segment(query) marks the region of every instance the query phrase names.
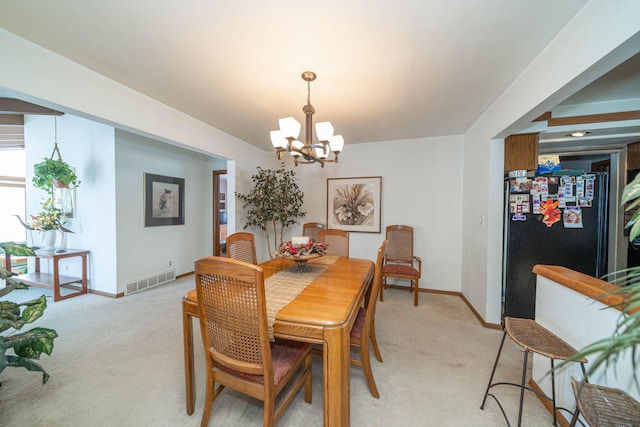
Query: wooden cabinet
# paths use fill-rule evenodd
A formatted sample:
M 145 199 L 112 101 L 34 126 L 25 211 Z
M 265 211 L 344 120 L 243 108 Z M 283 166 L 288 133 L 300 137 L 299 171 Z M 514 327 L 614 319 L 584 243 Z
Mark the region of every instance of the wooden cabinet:
M 627 145 L 627 170 L 632 170 L 640 168 L 640 142 L 636 142 Z
M 531 133 L 529 134 L 521 134 L 511 135 L 505 138 L 504 147 L 504 171 L 521 170 L 536 170 L 538 165 L 538 147 L 539 133 Z

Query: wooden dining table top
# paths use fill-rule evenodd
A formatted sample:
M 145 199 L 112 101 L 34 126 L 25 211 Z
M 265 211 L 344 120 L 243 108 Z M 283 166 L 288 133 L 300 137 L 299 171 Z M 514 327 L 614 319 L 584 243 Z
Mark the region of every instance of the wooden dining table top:
M 351 313 L 359 304 L 364 290 L 363 281 L 368 282 L 373 275 L 373 262 L 365 259 L 339 257 L 317 278 L 306 287 L 304 291 L 279 312 L 277 316 L 277 322 L 297 322 L 325 327 L 337 327 L 350 318 Z M 264 272 L 265 279 L 279 271 L 294 265 L 292 260 L 284 258 L 277 258 L 265 262 L 260 265 Z M 315 260 L 309 260 L 309 264 L 313 265 Z

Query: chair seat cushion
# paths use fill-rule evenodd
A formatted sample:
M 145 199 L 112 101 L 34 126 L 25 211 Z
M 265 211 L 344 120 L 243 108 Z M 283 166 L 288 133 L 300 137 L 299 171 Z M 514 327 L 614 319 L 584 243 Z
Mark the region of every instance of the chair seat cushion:
M 411 276 L 418 277 L 418 271 L 413 267 L 407 265 L 393 264 L 385 264 L 382 269 L 383 275 L 394 275 Z
M 194 290 L 190 290 L 185 296 L 185 299 L 190 302 L 197 303 L 197 296 L 196 289 L 192 289 Z
M 355 321 L 350 334 L 351 338 L 356 339 L 360 339 L 361 337 L 365 322 L 366 310 L 364 307 L 360 307 Z
M 293 341 L 282 339 L 276 339 L 276 341 L 271 343 L 271 349 L 274 377 L 274 385 L 277 386 L 290 370 L 298 364 L 311 350 L 311 344 L 303 342 Z M 217 362 L 215 366 L 226 372 L 248 380 L 262 384 L 264 383 L 264 379 L 263 375 L 247 374 L 229 368 Z

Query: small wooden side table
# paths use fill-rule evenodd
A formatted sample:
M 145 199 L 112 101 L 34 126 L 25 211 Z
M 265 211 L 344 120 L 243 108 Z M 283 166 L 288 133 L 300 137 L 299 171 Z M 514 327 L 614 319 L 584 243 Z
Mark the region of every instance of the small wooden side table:
M 58 253 L 56 251 L 48 252 L 36 251 L 35 262 L 35 272 L 17 276 L 16 279 L 21 281 L 26 284 L 44 288 L 53 289 L 54 298 L 54 302 L 62 300 L 87 293 L 88 286 L 87 281 L 87 256 L 90 251 L 75 249 L 69 249 L 64 252 Z M 60 275 L 59 263 L 60 259 L 80 257 L 82 262 L 82 277 L 69 277 Z M 53 261 L 53 274 L 40 273 L 40 259 L 49 259 Z M 60 289 L 62 286 L 69 287 L 78 291 L 61 296 Z M 67 286 L 76 283 L 80 283 L 82 287 L 72 286 Z

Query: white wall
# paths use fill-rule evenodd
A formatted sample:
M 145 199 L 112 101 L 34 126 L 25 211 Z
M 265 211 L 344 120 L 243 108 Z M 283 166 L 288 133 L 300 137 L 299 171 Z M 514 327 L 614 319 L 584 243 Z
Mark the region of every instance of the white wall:
M 542 276 L 537 276 L 536 321 L 577 349 L 581 349 L 597 340 L 610 337 L 620 317 L 621 312 Z M 602 367 L 589 377 L 589 382 L 601 385 L 623 389 L 636 398 L 640 399 L 640 393 L 634 382 L 636 375 L 632 365 L 631 351 L 627 351 L 606 369 Z M 574 407 L 575 401 L 570 382 L 571 375 L 580 381 L 583 376 L 578 363 L 573 363 L 556 375 L 556 387 L 558 406 L 569 408 Z M 533 358 L 533 369 L 532 376 L 536 382 L 547 394 L 551 396 L 551 379 L 548 373 L 550 369 L 549 359 L 536 354 Z M 593 355 L 586 359 L 593 361 L 597 357 Z M 589 369 L 589 363 L 585 366 Z
M 629 0 L 616 2 L 615 7 L 605 0 L 591 0 L 501 96 L 464 135 L 464 198 L 462 264 L 462 291 L 483 318 L 492 323 L 500 322 L 501 257 L 495 255 L 500 253 L 502 237 L 502 138 L 527 128 L 531 121 L 595 79 L 640 51 L 640 2 Z M 487 227 L 479 227 L 479 220 L 483 217 L 487 218 Z
M 115 225 L 116 209 L 114 139 L 114 128 L 67 114 L 58 117 L 58 146 L 64 161 L 73 166 L 81 182 L 80 186 L 76 189 L 76 217 L 68 220 L 65 226 L 75 232 L 66 236 L 66 248 L 89 250 L 89 288 L 115 294 L 116 272 L 116 230 Z M 41 199 L 47 197 L 46 193 L 29 185 L 33 176 L 33 165 L 51 156 L 54 144 L 54 116 L 25 116 L 25 131 L 26 173 L 27 215 L 34 215 L 39 212 Z M 80 276 L 80 267 L 78 259 L 68 261 L 70 276 Z M 67 264 L 66 259 L 60 266 Z M 58 233 L 58 245 L 61 237 Z
M 295 170 L 305 195 L 304 210 L 308 213 L 299 223 L 316 221 L 326 223 L 327 215 L 327 178 L 340 178 L 374 176 L 382 176 L 382 194 L 381 233 L 350 233 L 350 256 L 373 259 L 379 246 L 384 239 L 384 229 L 386 225 L 401 224 L 414 226 L 414 253 L 423 259 L 423 276 L 419 287 L 460 292 L 460 249 L 462 238 L 460 225 L 462 217 L 462 172 L 460 168 L 463 141 L 459 135 L 388 142 L 357 144 L 347 144 L 338 164 L 327 164 L 323 169 L 318 165 L 300 165 Z M 301 230 L 301 226 L 291 227 L 290 235 L 297 235 Z M 292 168 L 293 161 L 286 155 L 284 159 L 286 166 Z M 407 285 L 408 281 L 399 281 L 400 285 Z
M 127 283 L 172 269 L 179 275 L 193 271 L 193 260 L 212 254 L 212 170 L 225 167 L 225 162 L 198 153 L 155 141 L 123 131 L 116 131 L 116 179 L 117 207 L 116 212 L 117 258 L 117 292 L 123 292 Z M 144 227 L 144 173 L 149 173 L 185 179 L 185 225 Z

